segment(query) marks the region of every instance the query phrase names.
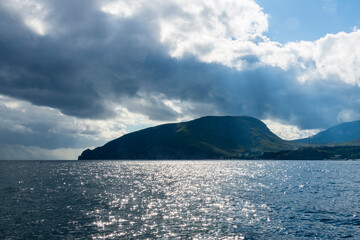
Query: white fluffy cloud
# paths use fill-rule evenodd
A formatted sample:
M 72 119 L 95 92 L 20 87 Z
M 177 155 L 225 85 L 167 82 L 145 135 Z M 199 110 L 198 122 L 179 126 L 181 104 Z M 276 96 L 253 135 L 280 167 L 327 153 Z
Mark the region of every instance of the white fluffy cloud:
M 358 66 L 360 66 L 360 49 L 359 45 L 360 39 L 360 30 L 355 30 L 350 33 L 341 32 L 337 34 L 329 34 L 314 43 L 315 45 L 313 60 L 315 61 L 316 65 L 313 73 L 323 79 L 338 79 L 352 85 L 356 85 L 360 86 L 360 70 Z
M 224 64 L 232 67 L 234 60 L 247 54 L 248 49 L 252 42 L 263 41 L 265 37 L 263 35 L 268 29 L 268 16 L 262 11 L 261 7 L 252 0 L 244 0 L 240 1 L 226 0 L 221 1 L 211 0 L 191 0 L 155 1 L 150 2 L 141 0 L 129 1 L 125 0 L 108 1 L 103 4 L 101 8 L 104 12 L 121 17 L 129 17 L 141 13 L 146 13 L 151 12 L 152 16 L 157 19 L 160 28 L 159 33 L 159 38 L 160 42 L 168 47 L 170 56 L 180 58 L 185 55 L 194 55 L 204 62 L 215 62 Z
M 151 12 L 158 21 L 160 27 L 159 38 L 162 43 L 168 46 L 169 54 L 173 57 L 180 58 L 187 54 L 195 55 L 199 60 L 209 63 L 219 63 L 241 70 L 246 69 L 249 65 L 244 57 L 249 56 L 257 57 L 259 61 L 255 64 L 274 66 L 286 70 L 295 70 L 297 74 L 297 79 L 302 82 L 309 80 L 328 80 L 341 81 L 353 85 L 360 85 L 360 71 L 358 67 L 360 63 L 360 48 L 358 44 L 360 40 L 360 30 L 355 29 L 350 33 L 329 34 L 314 42 L 304 41 L 282 44 L 272 41 L 265 36 L 268 29 L 268 16 L 256 2 L 252 0 L 235 1 L 231 0 L 220 1 L 212 0 L 194 0 L 152 1 L 150 5 L 147 1 L 140 0 L 134 1 L 118 0 L 116 1 L 107 1 L 102 7 L 102 11 L 122 17 L 129 17 L 140 13 Z
M 321 131 L 319 129 L 301 130 L 296 126 L 294 125 L 287 124 L 283 124 L 278 121 L 272 120 L 263 120 L 263 121 L 271 131 L 277 135 L 281 138 L 287 140 L 292 140 L 304 138 L 315 135 L 316 134 Z
M 360 86 L 360 71 L 358 67 L 360 63 L 360 49 L 358 44 L 360 40 L 360 30 L 355 29 L 350 33 L 341 32 L 337 34 L 329 34 L 314 42 L 303 41 L 299 42 L 290 42 L 284 45 L 272 42 L 263 42 L 253 49 L 255 53 L 260 59 L 263 64 L 279 67 L 285 70 L 294 69 L 297 71 L 298 80 L 302 82 L 310 80 L 320 80 L 341 81 L 354 86 Z
M 175 16 L 167 16 L 160 20 L 161 28 L 161 42 L 170 46 L 170 55 L 174 57 L 180 57 L 186 54 L 193 54 L 205 61 L 226 61 L 227 55 L 233 56 L 233 51 L 237 46 L 236 42 L 241 42 L 254 41 L 262 38 L 264 32 L 268 29 L 267 15 L 263 13 L 260 7 L 252 0 L 235 1 L 227 0 L 222 1 L 210 0 L 203 1 L 199 0 L 193 1 L 185 1 L 176 1 L 179 9 Z

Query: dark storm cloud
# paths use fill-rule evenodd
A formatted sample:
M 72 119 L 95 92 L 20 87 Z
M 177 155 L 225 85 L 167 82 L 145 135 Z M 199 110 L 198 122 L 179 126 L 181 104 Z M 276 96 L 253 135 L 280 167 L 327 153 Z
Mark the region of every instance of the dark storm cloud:
M 77 129 L 71 128 L 67 128 L 64 124 L 65 119 L 60 119 L 55 113 L 46 111 L 46 109 L 39 109 L 29 104 L 25 104 L 18 108 L 11 108 L 0 102 L 0 144 L 11 144 L 26 146 L 37 146 L 45 149 L 68 148 L 86 147 L 90 145 L 98 145 L 104 142 L 96 140 L 93 136 L 99 134 L 99 133 L 86 128 Z M 0 160 L 3 157 L 0 149 Z M 11 100 L 7 99 L 9 104 Z M 68 123 L 72 123 L 68 119 Z
M 337 114 L 343 109 L 359 109 L 353 96 L 359 96 L 359 88 L 329 81 L 322 81 L 299 83 L 291 70 L 287 71 L 271 67 L 258 67 L 240 72 L 218 64 L 203 63 L 191 56 L 176 59 L 169 57 L 167 47 L 159 42 L 159 27 L 156 17 L 151 11 L 128 18 L 117 18 L 101 12 L 95 1 L 49 1 L 44 2 L 49 10 L 47 21 L 51 27 L 47 35 L 41 36 L 34 33 L 18 18 L 7 10 L 0 8 L 0 93 L 16 98 L 26 100 L 37 105 L 47 106 L 58 109 L 65 114 L 81 118 L 111 118 L 114 113 L 109 102 L 116 102 L 132 111 L 144 114 L 155 120 L 169 121 L 175 119 L 181 115 L 162 103 L 164 99 L 187 101 L 193 104 L 192 108 L 185 109 L 183 113 L 195 117 L 206 114 L 250 115 L 261 118 L 271 117 L 289 123 L 296 124 L 303 128 L 315 128 L 326 127 L 336 123 Z M 245 56 L 243 60 L 249 64 L 256 64 L 259 59 L 255 56 Z
M 86 67 L 86 60 L 82 61 L 82 56 L 77 54 L 73 55 L 73 51 L 67 48 L 66 44 L 61 44 L 61 40 L 57 41 L 46 37 L 40 37 L 33 33 L 17 20 L 13 18 L 5 12 L 1 10 L 0 14 L 1 18 L 0 33 L 1 37 L 0 46 L 0 69 L 1 93 L 14 97 L 27 100 L 35 104 L 48 106 L 61 109 L 66 114 L 82 117 L 105 117 L 108 113 L 100 97 L 94 89 L 93 82 L 89 79 L 83 73 Z M 89 109 L 90 106 L 97 111 Z
M 214 110 L 219 114 L 242 115 L 248 115 L 264 119 L 271 118 L 297 125 L 302 129 L 321 128 L 328 127 L 338 123 L 338 113 L 345 109 L 351 109 L 356 112 L 360 109 L 357 103 L 360 92 L 359 88 L 340 82 L 328 80 L 316 81 L 310 81 L 302 83 L 296 80 L 296 74 L 291 71 L 285 71 L 279 68 L 269 67 L 258 67 L 254 69 L 240 72 L 215 64 L 205 64 L 192 59 L 175 60 L 167 59 L 153 58 L 146 61 L 144 69 L 168 69 L 149 81 L 149 86 L 144 85 L 148 91 L 165 93 L 168 98 L 179 99 L 196 103 L 211 103 L 212 108 L 204 114 L 214 114 Z M 195 108 L 187 114 L 195 116 L 202 116 L 196 113 L 200 110 Z M 201 109 L 202 115 L 205 109 Z

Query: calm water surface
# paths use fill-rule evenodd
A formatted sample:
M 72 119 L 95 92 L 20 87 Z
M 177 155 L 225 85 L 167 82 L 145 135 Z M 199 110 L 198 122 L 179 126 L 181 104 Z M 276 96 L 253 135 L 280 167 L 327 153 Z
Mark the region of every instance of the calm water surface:
M 306 161 L 111 161 L 58 161 L 30 162 L 20 161 L 0 161 L 0 239 L 162 239 L 343 239 L 360 239 L 360 162 Z

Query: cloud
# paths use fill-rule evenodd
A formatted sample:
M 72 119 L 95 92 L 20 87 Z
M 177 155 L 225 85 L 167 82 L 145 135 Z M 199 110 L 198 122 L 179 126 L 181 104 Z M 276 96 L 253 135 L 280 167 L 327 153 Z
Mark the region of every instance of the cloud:
M 196 56 L 203 61 L 212 62 L 217 60 L 222 62 L 226 61 L 226 54 L 234 54 L 228 51 L 236 40 L 238 42 L 252 41 L 258 38 L 263 38 L 262 34 L 268 29 L 267 15 L 263 13 L 261 8 L 252 0 L 236 1 L 227 0 L 223 1 L 209 0 L 205 1 L 174 1 L 177 9 L 177 13 L 164 17 L 160 18 L 160 41 L 170 47 L 170 55 L 173 57 L 181 57 L 185 54 L 191 54 Z
M 45 35 L 47 31 L 47 26 L 44 20 L 47 14 L 47 10 L 42 2 L 32 0 L 24 1 L 14 0 L 16 1 L 6 1 L 6 0 L 2 2 L 3 7 L 5 8 L 13 14 L 17 15 L 18 19 L 23 22 L 23 24 L 30 28 L 34 33 L 41 35 Z
M 11 144 L 0 144 L 0 160 L 76 160 L 79 155 L 84 149 L 68 148 L 60 148 L 51 150 L 33 146 L 13 145 Z
M 360 73 L 358 69 L 360 56 L 358 44 L 360 31 L 356 29 L 350 33 L 329 34 L 314 42 L 303 41 L 281 44 L 265 37 L 268 26 L 268 17 L 255 1 L 176 0 L 172 1 L 95 1 L 49 1 L 45 0 L 15 1 L 5 0 L 0 3 L 0 64 L 0 122 L 0 143 L 27 146 L 36 146 L 46 149 L 92 146 L 125 133 L 127 124 L 142 123 L 151 125 L 164 122 L 184 120 L 206 115 L 247 115 L 295 126 L 300 130 L 329 127 L 345 119 L 354 119 L 359 114 Z
M 335 14 L 337 11 L 337 2 L 334 0 L 323 0 L 323 10 L 328 14 Z
M 271 131 L 281 138 L 288 140 L 294 140 L 298 139 L 307 138 L 316 134 L 321 131 L 319 129 L 303 130 L 299 129 L 296 125 L 292 125 L 284 124 L 271 120 L 263 120 L 263 121 Z
M 26 146 L 31 146 L 35 145 L 44 149 L 55 149 L 60 146 L 64 148 L 83 148 L 92 145 L 96 145 L 103 144 L 107 141 L 127 133 L 125 125 L 126 121 L 121 122 L 116 119 L 111 121 L 97 120 L 80 119 L 62 114 L 59 110 L 46 107 L 38 107 L 27 102 L 18 100 L 0 95 L 0 144 L 14 144 Z M 118 108 L 119 114 L 119 118 L 130 115 L 124 110 Z
M 360 86 L 360 72 L 357 66 L 360 60 L 360 49 L 357 44 L 360 39 L 360 31 L 355 29 L 350 33 L 341 32 L 336 34 L 328 34 L 324 37 L 314 42 L 301 41 L 296 43 L 292 42 L 283 45 L 271 42 L 265 42 L 260 44 L 258 48 L 254 48 L 255 53 L 260 59 L 263 64 L 279 67 L 285 70 L 293 69 L 297 71 L 296 76 L 298 80 L 302 82 L 310 80 L 313 81 L 341 81 L 354 86 Z

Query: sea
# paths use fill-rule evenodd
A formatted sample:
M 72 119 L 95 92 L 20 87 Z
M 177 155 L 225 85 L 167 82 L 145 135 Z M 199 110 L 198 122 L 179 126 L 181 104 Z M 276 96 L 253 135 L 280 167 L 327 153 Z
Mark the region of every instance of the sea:
M 277 239 L 360 239 L 360 162 L 354 161 L 259 161 L 250 161 L 0 161 L 0 239 Z

